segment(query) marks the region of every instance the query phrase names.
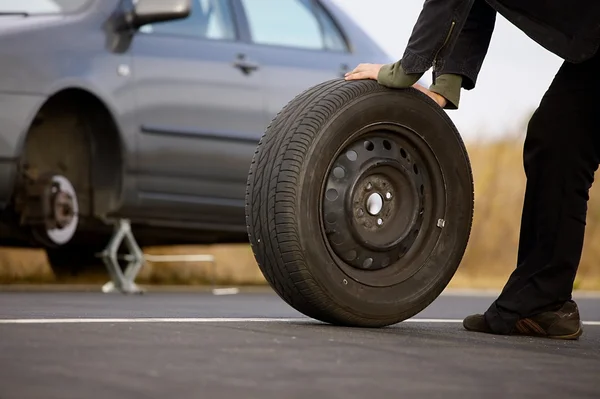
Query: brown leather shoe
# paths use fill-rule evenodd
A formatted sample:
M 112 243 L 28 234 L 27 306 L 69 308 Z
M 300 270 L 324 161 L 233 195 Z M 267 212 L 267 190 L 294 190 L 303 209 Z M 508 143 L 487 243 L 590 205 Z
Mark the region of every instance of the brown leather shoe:
M 556 310 L 544 312 L 528 318 L 519 319 L 511 335 L 520 335 L 570 340 L 577 339 L 582 335 L 583 331 L 578 308 L 574 301 L 568 301 L 560 308 Z M 464 328 L 469 331 L 488 333 L 493 334 L 483 315 L 478 314 L 468 316 L 464 319 L 463 324 Z

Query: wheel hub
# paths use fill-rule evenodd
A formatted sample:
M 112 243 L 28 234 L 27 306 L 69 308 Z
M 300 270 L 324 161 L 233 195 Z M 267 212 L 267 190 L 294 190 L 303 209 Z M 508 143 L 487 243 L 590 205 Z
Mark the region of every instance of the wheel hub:
M 56 175 L 45 175 L 35 180 L 30 181 L 25 190 L 24 196 L 25 200 L 22 214 L 23 224 L 31 226 L 34 238 L 48 247 L 66 244 L 73 236 L 78 224 L 78 205 L 76 192 L 69 180 L 62 176 Z
M 377 216 L 381 211 L 383 207 L 383 198 L 381 194 L 377 193 L 373 193 L 367 198 L 366 207 L 369 214 L 373 216 Z
M 54 223 L 54 227 L 61 229 L 69 225 L 73 221 L 74 215 L 74 198 L 70 193 L 60 190 L 60 184 L 54 183 L 52 187 L 52 193 L 49 199 L 50 204 L 50 208 L 52 212 L 49 216 L 49 221 Z
M 415 241 L 423 221 L 423 193 L 424 178 L 417 164 L 403 143 L 383 134 L 375 135 L 360 139 L 349 145 L 333 163 L 327 178 L 323 203 L 323 215 L 325 223 L 325 232 L 332 250 L 349 265 L 362 270 L 378 270 L 388 266 L 404 256 Z

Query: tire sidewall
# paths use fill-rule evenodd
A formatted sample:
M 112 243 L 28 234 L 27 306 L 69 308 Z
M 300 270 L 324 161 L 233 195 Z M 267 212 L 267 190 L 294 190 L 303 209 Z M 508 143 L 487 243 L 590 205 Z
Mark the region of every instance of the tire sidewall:
M 323 292 L 332 301 L 347 311 L 359 317 L 378 318 L 407 317 L 418 312 L 441 292 L 455 272 L 462 257 L 469 237 L 473 207 L 471 170 L 469 160 L 459 135 L 449 118 L 427 98 L 412 90 L 380 90 L 366 94 L 360 95 L 338 109 L 317 132 L 304 158 L 300 174 L 300 192 L 295 205 L 298 218 L 298 233 L 306 266 Z M 446 191 L 445 210 L 439 217 L 445 220 L 445 224 L 430 255 L 422 266 L 410 277 L 402 282 L 386 287 L 373 287 L 358 282 L 338 267 L 328 248 L 321 231 L 321 211 L 318 204 L 322 194 L 322 185 L 331 162 L 353 130 L 378 122 L 390 122 L 400 124 L 420 135 L 436 156 L 441 167 Z

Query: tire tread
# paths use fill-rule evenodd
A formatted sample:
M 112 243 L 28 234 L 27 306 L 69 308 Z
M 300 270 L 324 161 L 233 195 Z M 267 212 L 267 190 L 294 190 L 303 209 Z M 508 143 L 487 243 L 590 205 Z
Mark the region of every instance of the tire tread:
M 291 101 L 276 115 L 260 140 L 253 157 L 246 187 L 246 221 L 251 248 L 264 277 L 279 296 L 294 308 L 307 316 L 324 322 L 342 325 L 384 326 L 412 316 L 420 311 L 438 296 L 453 276 L 449 274 L 421 303 L 394 319 L 365 319 L 354 314 L 348 309 L 330 300 L 327 292 L 317 282 L 306 267 L 296 223 L 294 201 L 297 195 L 299 179 L 305 156 L 320 127 L 342 106 L 361 95 L 387 89 L 370 81 L 357 81 L 350 84 L 343 80 L 336 79 L 318 85 L 306 90 Z M 463 152 L 462 156 L 468 159 L 466 149 L 459 133 L 454 130 Z M 454 253 L 462 257 L 465 248 L 457 248 Z M 426 97 L 415 89 L 412 95 Z M 472 213 L 469 225 L 469 235 L 472 222 Z M 469 174 L 473 175 L 469 162 Z M 474 188 L 471 182 L 471 195 Z

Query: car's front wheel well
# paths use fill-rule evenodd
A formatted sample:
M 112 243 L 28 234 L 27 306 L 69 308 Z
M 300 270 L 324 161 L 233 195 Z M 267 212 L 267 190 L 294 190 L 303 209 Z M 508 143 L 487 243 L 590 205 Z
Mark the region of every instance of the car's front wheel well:
M 80 217 L 102 217 L 118 204 L 121 191 L 123 156 L 121 137 L 112 115 L 106 106 L 99 98 L 87 91 L 79 89 L 65 89 L 51 96 L 38 111 L 27 133 L 23 147 L 20 165 L 23 177 L 53 173 L 62 175 L 69 179 L 77 191 Z

